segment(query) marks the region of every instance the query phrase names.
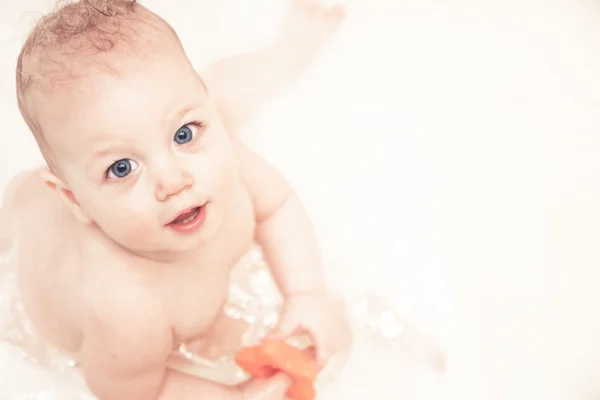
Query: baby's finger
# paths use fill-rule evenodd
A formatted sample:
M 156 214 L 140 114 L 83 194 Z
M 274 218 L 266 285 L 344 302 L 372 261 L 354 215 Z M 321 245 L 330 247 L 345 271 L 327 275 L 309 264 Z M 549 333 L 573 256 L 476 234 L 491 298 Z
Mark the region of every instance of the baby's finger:
M 313 359 L 317 359 L 317 353 L 316 348 L 315 346 L 311 346 L 309 347 L 304 349 L 304 351 L 309 357 Z
M 284 313 L 275 327 L 268 335 L 270 339 L 284 340 L 291 336 L 297 335 L 301 332 L 300 325 L 298 320 L 293 314 Z
M 351 347 L 347 345 L 344 336 L 332 335 L 331 332 L 322 332 L 320 338 L 317 337 L 317 361 L 322 368 L 331 361 L 331 359 L 341 353 L 344 353 Z
M 324 366 L 332 355 L 331 348 L 332 348 L 325 333 L 317 329 L 309 329 L 308 332 L 309 335 L 313 344 L 313 348 L 312 351 L 320 367 Z
M 318 349 L 317 354 L 317 361 L 320 367 L 324 367 L 328 362 L 332 356 L 334 354 L 327 347 L 323 346 Z

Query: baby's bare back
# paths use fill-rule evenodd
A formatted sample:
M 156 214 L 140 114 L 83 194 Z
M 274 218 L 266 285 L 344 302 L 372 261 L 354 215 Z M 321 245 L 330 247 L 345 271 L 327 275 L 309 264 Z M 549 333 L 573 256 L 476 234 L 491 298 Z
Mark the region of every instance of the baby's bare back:
M 25 309 L 40 334 L 61 349 L 77 355 L 86 335 L 100 335 L 122 331 L 117 327 L 110 327 L 128 318 L 128 327 L 149 323 L 166 324 L 163 341 L 173 344 L 173 350 L 182 342 L 201 341 L 221 310 L 226 297 L 231 259 L 243 255 L 251 242 L 252 226 L 248 226 L 248 234 L 230 247 L 233 252 L 203 252 L 198 261 L 198 268 L 172 270 L 160 268 L 136 257 L 112 243 L 96 227 L 80 224 L 54 191 L 48 189 L 36 172 L 22 174 L 16 178 L 7 194 L 3 211 L 18 246 L 18 276 Z M 101 315 L 105 332 L 88 332 L 86 321 L 90 315 Z M 200 268 L 208 263 L 214 267 Z M 162 340 L 156 337 L 147 340 Z

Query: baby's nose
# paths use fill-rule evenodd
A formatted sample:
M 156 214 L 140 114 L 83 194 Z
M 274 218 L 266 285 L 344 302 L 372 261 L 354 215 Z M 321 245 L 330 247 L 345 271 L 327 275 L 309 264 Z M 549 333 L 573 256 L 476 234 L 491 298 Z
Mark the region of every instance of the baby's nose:
M 185 169 L 179 168 L 177 169 L 172 169 L 168 172 L 160 174 L 157 181 L 156 190 L 156 196 L 157 200 L 163 202 L 167 200 L 171 197 L 180 193 L 187 188 L 191 187 L 193 184 L 193 177 Z

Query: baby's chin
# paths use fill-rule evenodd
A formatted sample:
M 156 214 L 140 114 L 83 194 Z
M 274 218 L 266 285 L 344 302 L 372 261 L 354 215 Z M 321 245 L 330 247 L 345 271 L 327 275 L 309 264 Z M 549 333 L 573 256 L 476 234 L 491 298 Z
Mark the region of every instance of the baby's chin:
M 131 254 L 139 257 L 160 262 L 175 262 L 186 257 L 186 255 L 194 253 L 198 249 L 198 245 L 189 241 L 179 240 L 161 235 L 157 235 L 152 237 L 140 238 L 133 240 L 114 240 L 119 244 L 122 249 Z
M 134 232 L 129 235 L 113 238 L 123 248 L 129 252 L 150 259 L 161 261 L 165 261 L 176 260 L 184 257 L 189 254 L 197 252 L 207 240 L 207 234 L 196 232 L 195 234 L 183 235 L 166 226 L 164 227 L 159 227 L 153 230 L 148 229 L 138 233 Z
M 97 224 L 97 226 L 101 232 L 100 234 L 103 239 L 116 245 L 127 252 L 140 255 L 156 253 L 162 253 L 173 250 L 173 245 L 177 246 L 168 236 L 162 227 L 137 225 L 139 226 L 131 229 L 121 226 L 108 227 Z M 182 247 L 180 243 L 179 247 Z

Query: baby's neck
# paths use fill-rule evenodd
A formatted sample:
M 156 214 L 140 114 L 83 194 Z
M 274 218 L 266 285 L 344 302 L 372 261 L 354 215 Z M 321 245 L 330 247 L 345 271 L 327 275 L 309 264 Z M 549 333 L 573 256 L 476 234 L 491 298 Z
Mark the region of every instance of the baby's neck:
M 181 273 L 191 270 L 198 270 L 199 266 L 205 265 L 204 260 L 207 256 L 206 252 L 201 249 L 196 249 L 192 251 L 184 252 L 173 251 L 163 252 L 154 252 L 150 253 L 140 252 L 134 252 L 124 248 L 123 251 L 128 252 L 130 256 L 135 258 L 140 266 L 142 265 L 146 268 L 150 268 L 159 270 L 166 269 L 173 271 L 177 270 Z

